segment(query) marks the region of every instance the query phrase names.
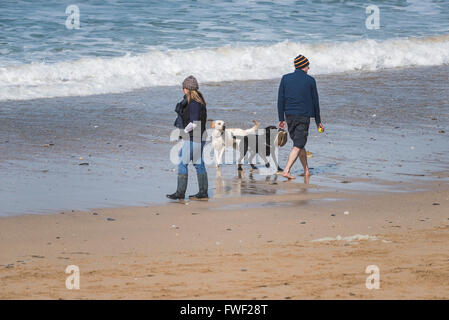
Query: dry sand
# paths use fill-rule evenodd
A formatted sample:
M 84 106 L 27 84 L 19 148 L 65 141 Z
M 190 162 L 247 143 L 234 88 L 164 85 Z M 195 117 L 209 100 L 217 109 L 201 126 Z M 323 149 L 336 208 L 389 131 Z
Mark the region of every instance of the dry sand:
M 371 194 L 312 191 L 306 188 L 292 194 L 217 199 L 206 202 L 175 203 L 157 206 L 94 210 L 87 212 L 69 212 L 47 215 L 27 215 L 0 219 L 0 299 L 449 299 L 449 189 L 446 183 L 436 181 L 425 190 L 408 193 Z M 65 286 L 66 275 L 65 270 L 68 265 L 77 265 L 80 269 L 81 290 L 67 290 Z M 368 265 L 377 265 L 380 270 L 380 290 L 368 290 L 364 284 L 368 275 L 364 272 Z M 377 240 L 311 242 L 324 237 L 352 236 L 357 234 L 375 236 Z

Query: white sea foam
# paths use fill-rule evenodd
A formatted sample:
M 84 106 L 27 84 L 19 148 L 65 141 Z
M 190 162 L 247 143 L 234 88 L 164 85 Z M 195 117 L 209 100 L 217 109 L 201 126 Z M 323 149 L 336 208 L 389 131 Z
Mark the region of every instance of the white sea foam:
M 336 236 L 338 237 L 326 237 L 313 240 L 311 241 L 314 242 L 320 242 L 339 241 L 343 241 L 350 242 L 364 240 L 369 240 L 374 241 L 379 239 L 375 236 L 357 234 L 356 235 L 343 237 L 339 235 Z
M 321 43 L 315 44 L 284 42 L 269 46 L 233 47 L 225 47 L 213 49 L 175 50 L 162 51 L 155 50 L 140 55 L 115 58 L 88 58 L 51 64 L 39 63 L 0 67 L 0 100 L 20 100 L 66 96 L 79 96 L 109 93 L 119 93 L 152 86 L 179 85 L 187 75 L 194 74 L 202 83 L 227 81 L 272 79 L 279 78 L 282 74 L 292 71 L 292 59 L 300 53 L 308 57 L 311 63 L 311 75 L 358 71 L 374 71 L 387 68 L 442 65 L 449 64 L 449 35 L 422 38 L 392 39 L 383 41 L 363 40 L 352 42 Z

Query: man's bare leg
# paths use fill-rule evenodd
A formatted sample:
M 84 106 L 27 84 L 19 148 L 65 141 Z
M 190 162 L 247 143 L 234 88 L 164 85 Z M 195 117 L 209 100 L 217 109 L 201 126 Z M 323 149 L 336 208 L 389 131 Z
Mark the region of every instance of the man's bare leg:
M 304 169 L 304 175 L 306 176 L 310 176 L 310 174 L 307 159 L 307 155 L 306 150 L 305 148 L 301 148 L 299 152 L 299 157 L 301 162 Z
M 300 149 L 294 146 L 289 155 L 288 161 L 282 175 L 285 177 L 289 179 L 295 179 L 290 173 L 291 168 L 295 162 L 298 157 L 300 153 Z
M 310 175 L 304 175 L 304 184 L 309 184 L 310 180 Z

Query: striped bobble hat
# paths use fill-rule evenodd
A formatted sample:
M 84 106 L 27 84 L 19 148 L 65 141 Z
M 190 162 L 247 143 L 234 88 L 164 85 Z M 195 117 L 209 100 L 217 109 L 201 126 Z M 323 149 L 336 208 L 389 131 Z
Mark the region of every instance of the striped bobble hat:
M 308 66 L 309 65 L 309 61 L 306 57 L 302 55 L 298 55 L 294 60 L 294 64 L 296 69 L 301 69 Z

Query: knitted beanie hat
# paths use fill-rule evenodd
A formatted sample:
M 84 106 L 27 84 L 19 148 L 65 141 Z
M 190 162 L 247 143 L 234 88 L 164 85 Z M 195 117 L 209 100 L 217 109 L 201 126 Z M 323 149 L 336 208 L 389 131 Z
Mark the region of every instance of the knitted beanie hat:
M 301 69 L 307 67 L 309 65 L 309 61 L 306 57 L 302 55 L 298 55 L 294 60 L 294 65 L 296 69 Z
M 199 86 L 197 80 L 194 76 L 190 75 L 183 81 L 183 89 L 194 90 L 198 90 L 199 88 Z

